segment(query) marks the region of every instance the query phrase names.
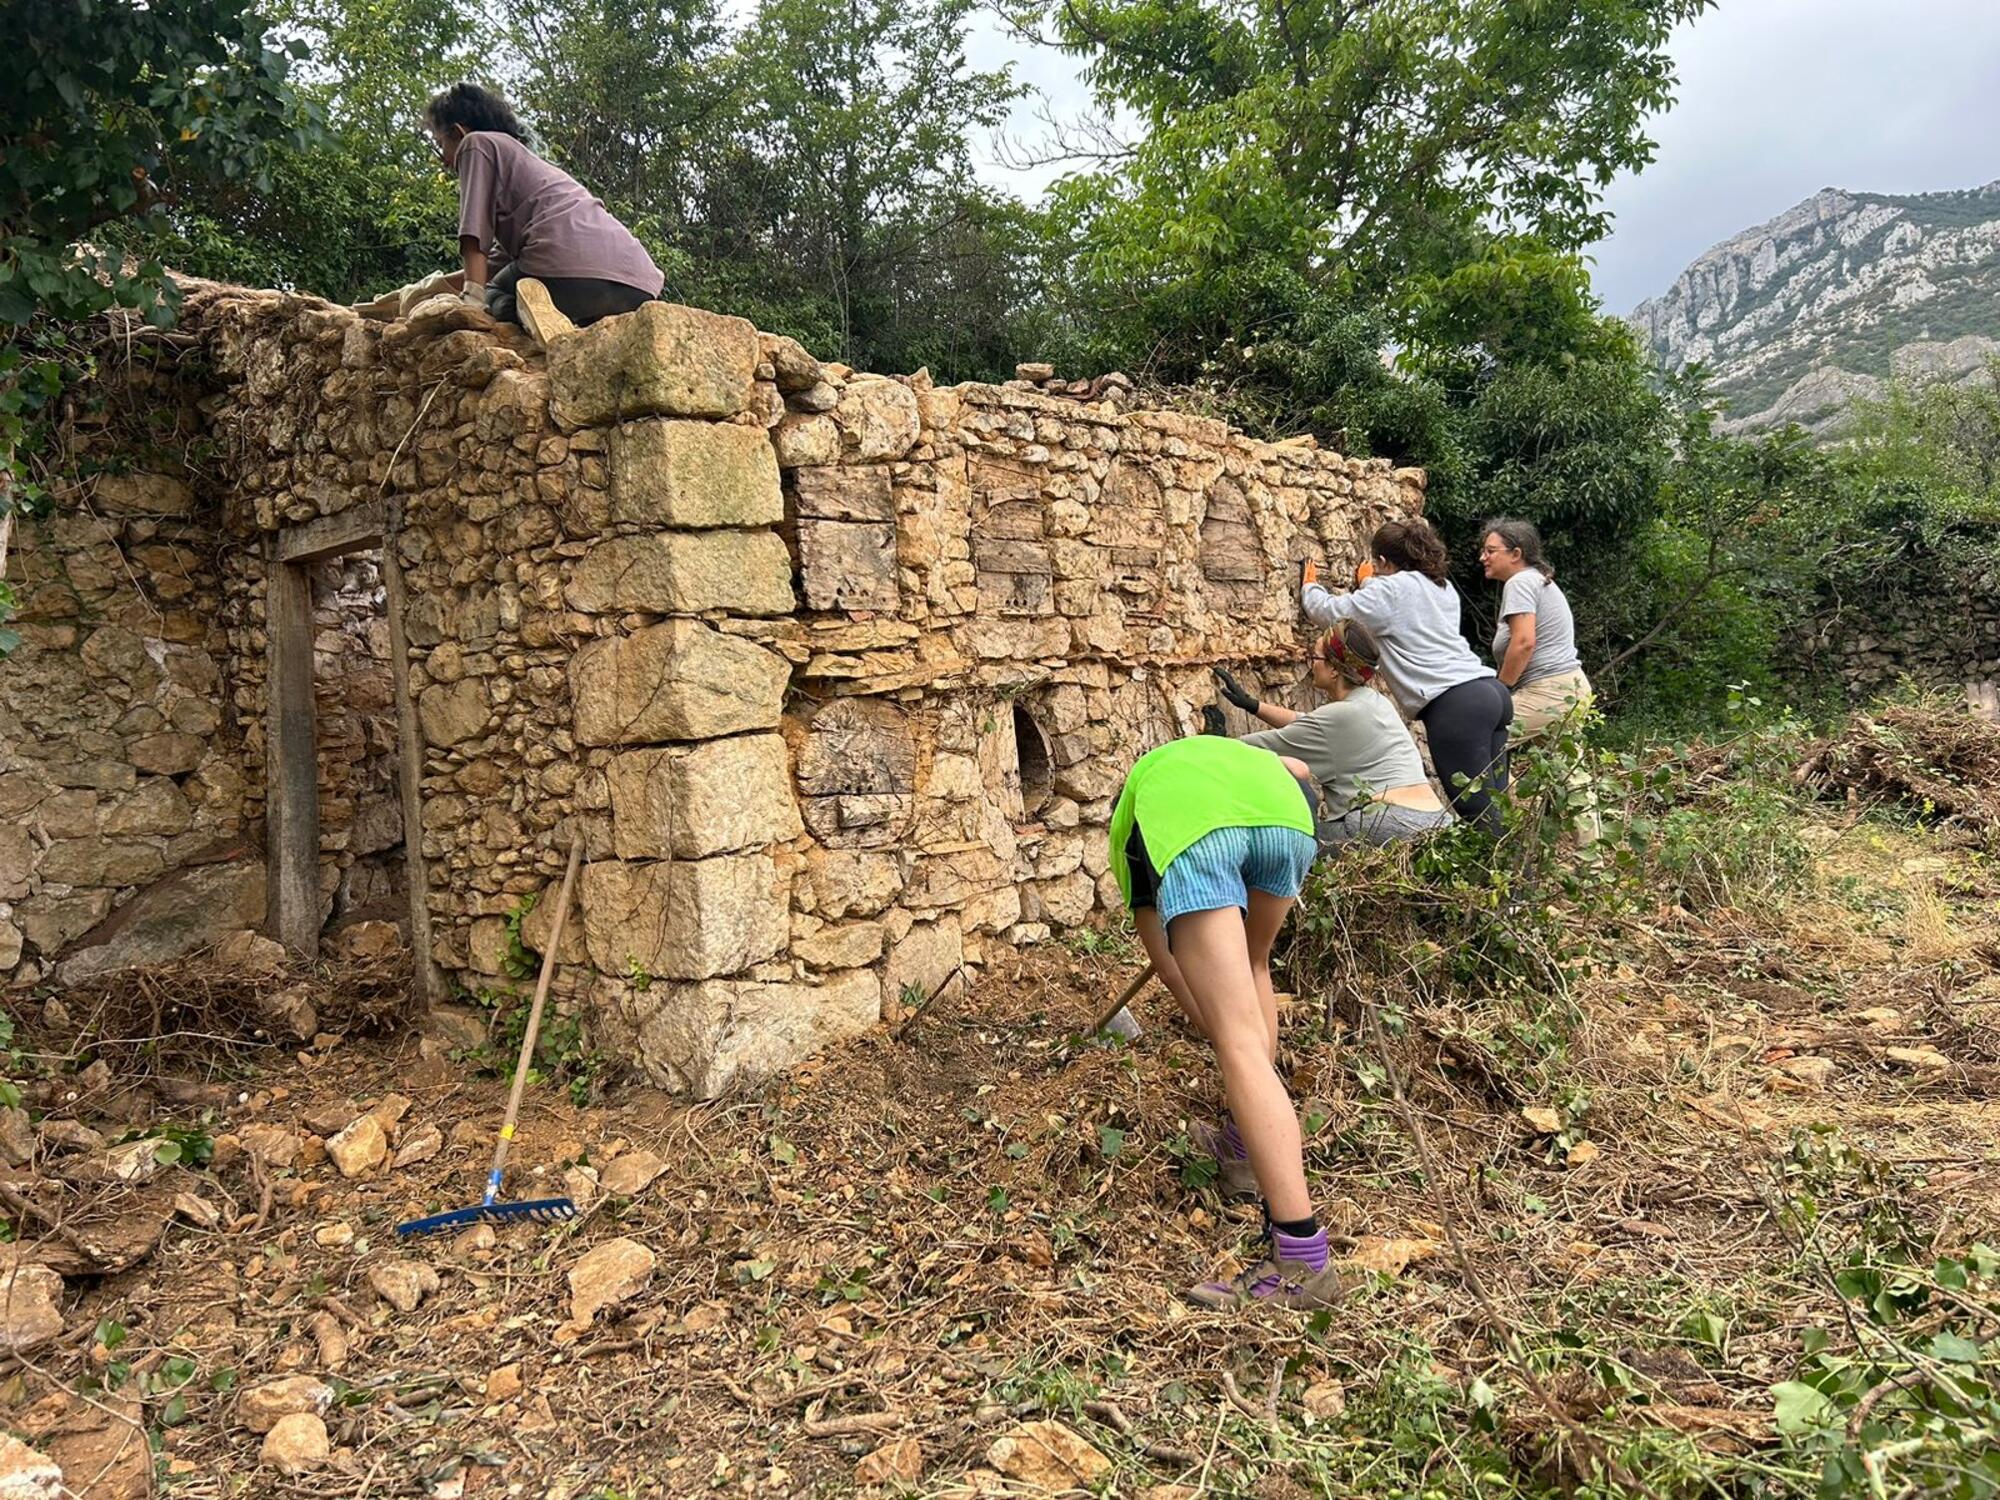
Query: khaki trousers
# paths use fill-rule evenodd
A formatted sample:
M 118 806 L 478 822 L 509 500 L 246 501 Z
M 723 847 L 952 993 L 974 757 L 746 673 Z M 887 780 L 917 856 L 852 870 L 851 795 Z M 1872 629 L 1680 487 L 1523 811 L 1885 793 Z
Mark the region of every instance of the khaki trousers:
M 1510 732 L 1511 740 L 1518 742 L 1533 738 L 1573 712 L 1587 711 L 1593 700 L 1593 693 L 1587 677 L 1579 670 L 1516 687 L 1513 691 L 1515 712 Z
M 1510 731 L 1511 743 L 1522 743 L 1535 737 L 1573 715 L 1579 718 L 1588 713 L 1593 701 L 1593 693 L 1587 677 L 1581 670 L 1535 681 L 1514 690 L 1515 715 Z M 1586 790 L 1573 825 L 1580 844 L 1587 847 L 1597 842 L 1603 832 L 1594 793 Z M 1573 785 L 1587 785 L 1588 777 L 1578 765 L 1571 779 Z

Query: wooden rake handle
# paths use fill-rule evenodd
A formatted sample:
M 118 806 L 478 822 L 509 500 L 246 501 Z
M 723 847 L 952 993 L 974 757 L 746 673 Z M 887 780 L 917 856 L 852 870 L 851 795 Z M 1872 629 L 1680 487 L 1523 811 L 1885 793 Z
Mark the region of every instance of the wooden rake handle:
M 483 1200 L 490 1207 L 498 1197 L 523 1094 L 539 1033 L 545 1002 L 557 961 L 573 887 L 583 852 L 581 835 L 573 839 L 558 899 L 551 938 L 544 954 L 528 1020 L 517 1061 L 503 1124 L 499 1133 L 493 1162 Z

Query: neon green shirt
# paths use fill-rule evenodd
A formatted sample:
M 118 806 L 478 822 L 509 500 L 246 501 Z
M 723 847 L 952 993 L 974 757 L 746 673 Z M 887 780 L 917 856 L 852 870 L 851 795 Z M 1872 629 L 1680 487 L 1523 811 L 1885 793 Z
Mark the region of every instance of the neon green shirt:
M 1275 753 L 1221 736 L 1197 735 L 1168 742 L 1142 756 L 1129 772 L 1112 816 L 1109 831 L 1111 868 L 1129 908 L 1132 890 L 1126 845 L 1135 822 L 1142 827 L 1146 849 L 1156 872 L 1163 876 L 1171 862 L 1202 837 L 1221 828 L 1281 826 L 1313 835 L 1313 816 L 1300 786 Z

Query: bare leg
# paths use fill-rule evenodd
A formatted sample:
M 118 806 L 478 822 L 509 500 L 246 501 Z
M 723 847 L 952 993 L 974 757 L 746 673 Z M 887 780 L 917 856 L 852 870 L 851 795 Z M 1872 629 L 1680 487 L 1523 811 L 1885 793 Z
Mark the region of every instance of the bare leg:
M 1226 1096 L 1272 1218 L 1292 1222 L 1312 1217 L 1313 1210 L 1304 1174 L 1300 1130 L 1292 1102 L 1270 1062 L 1270 1028 L 1252 969 L 1242 912 L 1232 907 L 1181 915 L 1174 930 L 1175 951 L 1188 986 L 1210 1022 L 1209 1034 L 1223 1077 Z
M 1249 907 L 1245 925 L 1245 933 L 1249 959 L 1268 1036 L 1270 1060 L 1276 1063 L 1279 1030 L 1275 991 L 1270 971 L 1270 955 L 1278 933 L 1294 901 L 1252 889 L 1249 893 Z
M 1169 948 L 1165 931 L 1154 908 L 1142 907 L 1133 912 L 1135 926 L 1156 975 L 1170 992 L 1195 1029 L 1206 1038 L 1210 1035 L 1198 1003 L 1190 990 L 1178 964 Z

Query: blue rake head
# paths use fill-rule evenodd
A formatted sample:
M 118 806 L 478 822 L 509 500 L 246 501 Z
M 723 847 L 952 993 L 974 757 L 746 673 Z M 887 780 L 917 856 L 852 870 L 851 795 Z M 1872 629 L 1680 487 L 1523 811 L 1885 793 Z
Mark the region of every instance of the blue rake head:
M 469 1226 L 478 1223 L 499 1223 L 523 1220 L 540 1223 L 550 1223 L 570 1220 L 578 1216 L 575 1204 L 567 1196 L 547 1199 L 507 1203 L 492 1202 L 401 1223 L 396 1227 L 399 1236 L 410 1236 Z

